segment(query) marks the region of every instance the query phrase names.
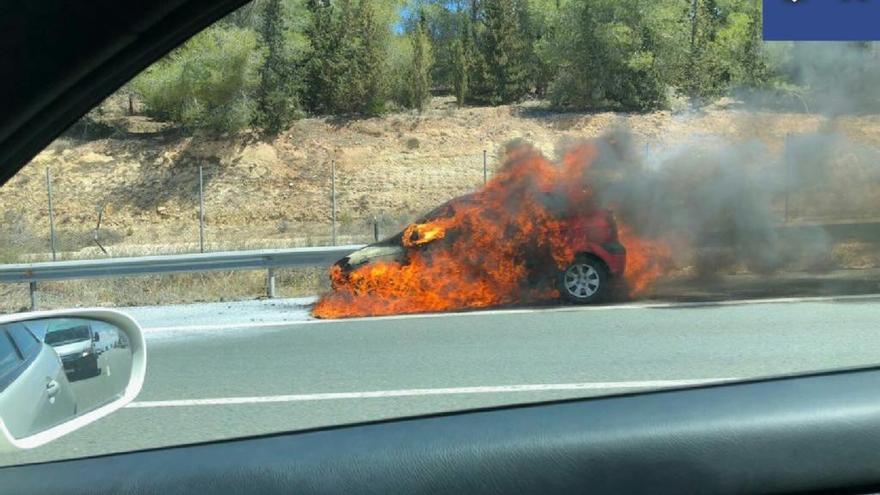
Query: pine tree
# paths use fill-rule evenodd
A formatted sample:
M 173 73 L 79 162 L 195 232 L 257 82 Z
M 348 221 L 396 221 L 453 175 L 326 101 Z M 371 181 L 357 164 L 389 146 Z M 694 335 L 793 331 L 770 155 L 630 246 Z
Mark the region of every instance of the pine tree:
M 297 101 L 289 61 L 286 55 L 283 34 L 283 13 L 281 0 L 266 0 L 263 6 L 260 33 L 267 50 L 266 57 L 260 69 L 260 81 L 256 96 L 257 102 L 256 124 L 265 131 L 274 134 L 286 127 L 294 118 L 297 108 Z
M 408 74 L 409 96 L 408 107 L 423 110 L 426 102 L 430 100 L 431 78 L 431 71 L 433 60 L 430 40 L 427 34 L 425 15 L 421 15 L 420 20 L 410 35 L 412 48 L 412 60 Z
M 481 3 L 483 11 L 483 20 L 485 27 L 482 39 L 486 68 L 485 95 L 490 103 L 495 104 L 509 103 L 519 100 L 527 93 L 528 73 L 525 58 L 525 45 L 518 10 L 523 7 L 524 2 L 507 0 L 483 0 Z
M 337 77 L 329 87 L 330 100 L 328 104 L 327 113 L 336 114 L 349 114 L 356 113 L 359 106 L 358 101 L 364 92 L 363 86 L 364 82 L 360 70 L 359 63 L 361 56 L 361 48 L 359 44 L 358 33 L 354 26 L 355 17 L 351 0 L 341 0 L 339 4 L 339 16 L 334 24 L 333 28 L 338 38 L 338 49 L 331 56 L 338 71 Z
M 385 53 L 383 33 L 376 19 L 371 0 L 362 0 L 356 5 L 350 0 L 340 0 L 338 19 L 330 18 L 325 29 L 335 41 L 327 44 L 328 49 L 322 52 L 316 50 L 313 54 L 315 58 L 322 57 L 326 60 L 316 60 L 314 65 L 328 69 L 314 82 L 320 85 L 309 92 L 319 95 L 317 99 L 321 104 L 315 109 L 320 113 L 331 114 L 359 114 L 374 115 L 382 112 L 386 96 L 385 71 Z
M 726 82 L 720 73 L 722 61 L 713 52 L 713 46 L 721 21 L 718 8 L 715 0 L 691 0 L 691 6 L 688 13 L 690 25 L 690 47 L 684 84 L 686 93 L 694 103 L 703 99 L 717 97 L 726 90 Z
M 381 27 L 376 20 L 375 11 L 371 0 L 361 0 L 357 13 L 359 24 L 358 34 L 360 39 L 361 49 L 359 64 L 360 70 L 360 75 L 363 79 L 363 92 L 359 112 L 368 115 L 375 115 L 383 113 L 387 96 L 386 61 L 385 38 Z
M 751 7 L 748 11 L 750 20 L 749 29 L 742 56 L 746 84 L 751 87 L 760 87 L 765 86 L 770 78 L 770 72 L 767 61 L 762 49 L 762 16 L 760 4 L 757 0 L 754 0 Z
M 468 61 L 468 56 L 465 47 L 465 42 L 460 39 L 454 42 L 453 53 L 453 81 L 456 100 L 459 106 L 463 105 L 468 95 L 469 86 L 468 88 L 469 80 L 468 73 L 470 69 Z
M 464 16 L 461 22 L 457 39 L 453 42 L 452 53 L 452 77 L 454 90 L 458 106 L 462 106 L 470 95 L 473 84 L 473 80 L 470 75 L 474 69 L 473 26 L 468 16 Z
M 313 113 L 322 114 L 332 112 L 335 106 L 333 98 L 338 83 L 341 70 L 339 63 L 339 53 L 340 43 L 337 24 L 334 19 L 334 9 L 329 0 L 307 0 L 306 7 L 310 14 L 310 21 L 305 30 L 306 37 L 309 41 L 311 49 L 305 63 L 306 79 L 305 83 L 304 102 L 308 110 Z

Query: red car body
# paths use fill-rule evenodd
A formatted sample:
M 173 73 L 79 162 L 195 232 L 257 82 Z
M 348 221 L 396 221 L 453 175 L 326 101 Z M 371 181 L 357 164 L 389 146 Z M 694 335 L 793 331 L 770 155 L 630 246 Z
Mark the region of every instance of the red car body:
M 547 249 L 535 248 L 524 248 L 524 261 L 529 273 L 527 284 L 532 286 L 552 284 L 564 290 L 563 278 L 566 270 L 576 263 L 592 265 L 601 272 L 601 281 L 614 283 L 622 278 L 626 268 L 626 250 L 619 241 L 616 223 L 612 211 L 605 209 L 593 209 L 586 213 L 570 214 L 561 218 L 561 234 L 566 245 L 572 247 L 573 259 L 569 260 L 570 265 L 561 270 Z M 453 242 L 459 232 L 447 232 L 444 238 L 414 247 L 412 242 L 405 242 L 403 231 L 386 239 L 369 245 L 337 261 L 336 265 L 344 276 L 360 266 L 379 261 L 392 261 L 406 263 L 410 252 L 438 242 L 444 243 Z M 470 203 L 477 200 L 472 194 L 445 203 L 414 222 L 416 224 L 423 224 L 439 218 L 449 217 L 459 205 Z M 603 294 L 596 294 L 597 297 L 565 297 L 572 302 L 590 302 L 603 298 L 609 291 L 603 288 Z M 330 279 L 335 288 L 344 279 Z M 598 284 L 590 281 L 590 285 Z
M 573 247 L 574 251 L 578 254 L 596 257 L 604 263 L 611 277 L 618 278 L 623 276 L 626 266 L 626 251 L 623 245 L 619 242 L 617 229 L 612 210 L 597 210 L 589 214 L 572 216 L 565 219 L 566 226 L 564 229 L 567 243 Z

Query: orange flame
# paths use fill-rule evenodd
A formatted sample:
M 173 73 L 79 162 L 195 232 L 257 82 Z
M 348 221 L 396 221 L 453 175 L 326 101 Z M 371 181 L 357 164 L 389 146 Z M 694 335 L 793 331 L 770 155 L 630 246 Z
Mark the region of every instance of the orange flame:
M 402 243 L 404 247 L 411 248 L 424 245 L 434 241 L 445 237 L 445 228 L 435 222 L 423 224 L 412 224 L 405 229 L 402 239 Z
M 671 249 L 667 243 L 661 240 L 651 240 L 639 237 L 628 226 L 622 225 L 619 228 L 619 237 L 622 243 L 627 249 L 627 264 L 625 277 L 628 284 L 629 295 L 635 297 L 644 294 L 669 268 L 669 261 L 672 256 Z
M 518 144 L 507 149 L 503 167 L 481 190 L 450 202 L 447 214 L 408 226 L 399 242 L 406 251 L 405 260 L 368 263 L 346 273 L 337 265 L 331 269 L 330 276 L 334 290 L 320 298 L 312 312 L 316 317 L 331 318 L 443 311 L 494 306 L 540 300 L 559 296 L 555 286 L 555 273 L 569 263 L 593 241 L 591 232 L 610 232 L 607 216 L 595 205 L 588 173 L 597 153 L 595 145 L 585 144 L 568 151 L 557 164 L 545 158 L 533 146 Z M 654 254 L 663 255 L 661 245 L 641 240 L 625 228 L 622 239 L 628 251 L 629 267 L 635 275 L 634 292 L 641 293 L 660 274 L 658 266 L 649 259 Z M 536 264 L 554 275 L 534 281 Z

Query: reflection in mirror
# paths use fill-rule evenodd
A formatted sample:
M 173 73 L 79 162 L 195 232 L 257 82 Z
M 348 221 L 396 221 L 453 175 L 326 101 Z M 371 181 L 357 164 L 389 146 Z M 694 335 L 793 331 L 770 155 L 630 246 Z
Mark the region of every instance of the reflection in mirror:
M 126 333 L 113 325 L 99 320 L 82 318 L 47 318 L 0 325 L 0 416 L 13 436 L 20 439 L 41 432 L 121 398 L 129 382 L 133 365 L 131 344 Z

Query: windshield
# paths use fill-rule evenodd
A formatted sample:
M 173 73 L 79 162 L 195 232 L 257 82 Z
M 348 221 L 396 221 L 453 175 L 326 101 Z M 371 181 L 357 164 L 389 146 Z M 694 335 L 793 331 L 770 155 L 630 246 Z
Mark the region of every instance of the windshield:
M 52 346 L 58 346 L 75 342 L 88 341 L 91 339 L 90 330 L 88 326 L 73 326 L 75 327 L 63 328 L 53 328 L 48 330 L 44 339 L 44 342 Z
M 112 415 L 34 451 L 0 455 L 0 464 L 18 464 L 470 409 L 625 393 L 880 364 L 880 85 L 880 48 L 876 43 L 763 42 L 761 2 L 749 0 L 467 0 L 257 0 L 241 7 L 152 64 L 77 121 L 0 189 L 0 269 L 27 275 L 0 281 L 0 312 L 115 306 L 133 316 L 144 330 L 149 356 L 143 390 L 135 401 Z M 31 329 L 51 347 L 93 339 L 92 347 L 64 356 L 65 367 L 86 367 L 120 345 L 100 331 L 96 340 L 85 325 Z

